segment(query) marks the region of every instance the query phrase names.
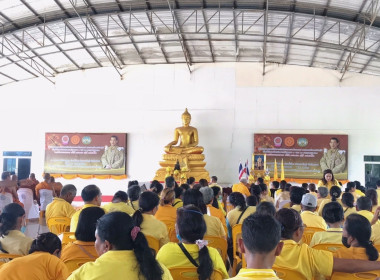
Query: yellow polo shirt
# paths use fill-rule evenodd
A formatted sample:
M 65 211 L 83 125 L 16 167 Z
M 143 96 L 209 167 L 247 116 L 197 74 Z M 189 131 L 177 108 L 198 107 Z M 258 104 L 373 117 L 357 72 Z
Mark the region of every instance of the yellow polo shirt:
M 152 236 L 158 240 L 161 248 L 164 245 L 169 242 L 168 230 L 166 225 L 162 222 L 157 219 L 152 215 L 146 214 L 142 214 L 143 218 L 143 221 L 140 227 L 143 234 Z
M 314 276 L 319 275 L 329 276 L 332 274 L 333 264 L 333 254 L 327 251 L 312 249 L 308 245 L 304 244 L 298 244 L 293 240 L 283 240 L 284 244 L 281 254 L 277 256 L 274 265 L 280 267 L 290 269 L 299 272 L 304 275 L 306 279 L 312 279 Z
M 380 243 L 380 225 L 379 223 L 375 223 L 377 224 L 372 225 L 372 229 L 371 240 L 372 241 L 374 245 L 379 245 Z
M 327 225 L 323 218 L 319 216 L 318 215 L 316 212 L 307 211 L 303 211 L 301 214 L 301 217 L 304 224 L 308 227 L 313 227 L 320 228 L 324 230 L 326 230 L 327 229 Z
M 279 280 L 281 279 L 277 277 L 276 272 L 271 269 L 250 269 L 242 268 L 236 276 L 232 278 L 229 278 L 229 280 L 243 280 L 256 279 L 275 280 Z
M 1 266 L 0 267 L 0 279 L 13 280 L 19 280 L 23 279 L 32 280 L 64 280 L 68 277 L 69 273 L 67 268 L 65 264 L 60 259 L 53 255 L 49 253 L 45 252 L 34 252 L 34 253 L 21 257 L 15 259 Z
M 239 206 L 234 209 L 230 211 L 227 215 L 228 224 L 229 224 L 231 228 L 238 223 L 237 222 L 237 221 L 239 217 L 242 213 L 242 211 L 240 211 L 240 207 Z M 255 213 L 256 209 L 256 206 L 248 206 L 246 209 L 239 222 L 239 224 L 242 224 L 245 218 L 254 213 Z
M 342 235 L 343 229 L 341 228 L 329 228 L 325 231 L 317 232 L 315 232 L 309 245 L 311 247 L 312 247 L 319 244 L 342 244 Z
M 351 207 L 343 207 L 344 213 L 344 218 L 346 219 L 348 215 L 355 213 L 357 213 L 356 208 L 354 207 L 349 208 Z
M 10 230 L 7 235 L 3 235 L 5 236 L 3 237 L 0 236 L 0 241 L 2 248 L 8 252 L 10 254 L 27 255 L 29 252 L 33 239 L 30 238 L 24 235 L 21 231 L 17 230 Z
M 190 262 L 177 243 L 169 242 L 161 248 L 157 254 L 156 259 L 168 268 L 177 267 L 194 267 L 194 265 Z M 223 279 L 229 278 L 226 268 L 218 250 L 212 247 L 208 247 L 209 254 L 213 264 L 214 269 L 220 271 L 223 275 Z M 199 263 L 198 258 L 199 249 L 198 245 L 194 244 L 183 244 L 185 248 L 196 262 Z
M 99 206 L 92 204 L 85 204 L 81 209 L 74 213 L 71 219 L 70 228 L 70 232 L 75 232 L 76 230 L 79 219 L 79 216 L 82 210 L 91 207 L 99 207 Z
M 371 223 L 372 220 L 374 216 L 375 215 L 371 212 L 366 210 L 361 210 L 356 213 L 360 215 L 361 215 L 366 218 L 367 218 L 370 223 Z
M 84 264 L 78 269 L 73 272 L 67 279 L 70 280 L 82 280 L 115 279 L 120 279 L 137 280 L 141 279 L 139 267 L 137 260 L 133 251 L 131 250 L 112 250 L 105 253 L 98 258 L 93 262 L 89 262 Z M 162 276 L 162 280 L 172 280 L 171 275 L 167 268 L 162 265 L 161 266 L 164 273 Z
M 75 241 L 67 244 L 62 250 L 61 256 L 60 259 L 65 263 L 72 260 L 87 259 L 92 258 L 90 257 L 91 255 L 94 261 L 98 256 L 98 252 L 97 254 L 95 247 L 95 242 L 93 241 L 88 242 L 76 240 Z
M 247 197 L 251 195 L 251 194 L 247 186 L 246 187 L 243 183 L 239 182 L 241 183 L 234 184 L 232 188 L 232 192 L 239 192 L 246 196 Z
M 321 203 L 318 208 L 317 213 L 318 211 L 318 215 L 322 217 L 322 213 L 324 206 L 328 203 L 332 202 L 332 200 L 330 199 L 323 199 Z M 336 202 L 338 202 L 343 208 L 343 205 L 341 201 L 341 199 L 337 199 Z
M 222 223 L 225 230 L 225 231 L 227 230 L 226 219 L 222 211 L 221 210 L 214 207 L 210 204 L 208 204 L 207 207 L 207 214 L 209 214 L 211 216 L 217 217 Z
M 353 259 L 364 260 L 368 260 L 368 257 L 366 253 L 366 249 L 362 247 L 352 247 L 352 246 L 349 248 L 341 248 L 334 253 L 334 257 L 346 259 Z
M 135 211 L 133 213 L 138 210 L 139 210 L 140 206 L 139 208 L 139 203 L 137 199 L 136 201 L 130 202 L 132 201 L 128 201 L 127 204 L 128 205 Z
M 120 202 L 114 203 L 112 202 L 102 206 L 106 214 L 108 213 L 117 211 L 126 213 L 131 216 L 134 214 L 135 210 L 129 205 L 124 202 Z
M 72 205 L 62 198 L 54 197 L 52 202 L 47 205 L 45 214 L 46 218 L 46 221 L 53 217 L 64 217 L 71 218 L 74 214 L 76 211 Z
M 206 214 L 203 215 L 206 225 L 207 229 L 205 235 L 212 236 L 222 237 L 225 238 L 226 236 L 226 232 L 221 221 L 216 217 L 210 216 Z
M 301 213 L 302 210 L 301 205 L 297 204 L 294 204 L 291 208 L 295 210 L 299 213 Z
M 175 207 L 177 209 L 183 207 L 183 203 L 181 199 L 177 198 L 174 200 L 173 207 Z
M 171 205 L 167 204 L 168 205 L 161 206 L 161 205 L 159 206 L 157 211 L 155 214 L 156 219 L 160 220 L 161 221 L 172 221 L 174 224 L 176 221 L 177 213 L 177 209 Z

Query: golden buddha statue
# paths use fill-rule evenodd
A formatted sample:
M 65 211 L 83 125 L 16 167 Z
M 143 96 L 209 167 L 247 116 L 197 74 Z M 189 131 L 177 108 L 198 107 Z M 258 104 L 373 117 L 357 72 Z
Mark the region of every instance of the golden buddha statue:
M 190 126 L 191 116 L 186 107 L 185 111 L 182 115 L 182 120 L 183 126 L 175 128 L 174 135 L 174 140 L 165 146 L 164 150 L 166 154 L 163 155 L 163 161 L 159 163 L 161 167 L 156 173 L 155 180 L 163 181 L 167 173 L 167 168 L 172 171 L 177 162 L 179 163 L 181 170 L 186 170 L 186 175 L 188 177 L 192 176 L 198 181 L 203 178 L 209 180 L 209 174 L 205 169 L 206 162 L 204 162 L 203 147 L 199 146 L 198 132 L 195 127 Z M 185 174 L 181 174 L 178 176 L 184 176 Z
M 182 115 L 182 119 L 183 127 L 177 127 L 174 132 L 174 140 L 168 144 L 165 148 L 165 152 L 168 154 L 202 154 L 203 151 L 203 147 L 198 146 L 198 130 L 194 127 L 190 126 L 191 116 L 186 107 L 185 111 Z M 172 146 L 177 144 L 179 139 L 180 141 L 179 146 Z

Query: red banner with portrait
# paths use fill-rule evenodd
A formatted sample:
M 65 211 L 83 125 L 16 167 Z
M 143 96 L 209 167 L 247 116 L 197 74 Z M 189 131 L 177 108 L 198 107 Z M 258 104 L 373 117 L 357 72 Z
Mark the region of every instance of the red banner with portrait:
M 265 154 L 267 167 L 270 172 L 270 176 L 273 177 L 274 163 L 276 158 L 278 170 L 280 173 L 280 166 L 282 159 L 284 164 L 285 178 L 301 178 L 322 179 L 323 170 L 328 169 L 332 170 L 336 179 L 345 180 L 348 178 L 347 168 L 348 166 L 348 135 L 339 135 L 333 134 L 329 135 L 313 134 L 254 134 L 254 154 Z
M 118 133 L 45 133 L 45 157 L 44 172 L 55 174 L 74 174 L 78 177 L 92 178 L 92 175 L 98 175 L 100 179 L 105 175 L 125 175 L 126 171 L 126 134 Z

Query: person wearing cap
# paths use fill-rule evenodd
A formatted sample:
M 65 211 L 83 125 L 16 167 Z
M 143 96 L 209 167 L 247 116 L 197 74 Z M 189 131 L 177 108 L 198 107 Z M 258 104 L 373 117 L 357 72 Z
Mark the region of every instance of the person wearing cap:
M 309 193 L 303 195 L 301 202 L 301 206 L 302 210 L 301 217 L 304 224 L 308 227 L 313 227 L 320 228 L 324 230 L 328 229 L 327 228 L 327 225 L 323 218 L 321 217 L 315 212 L 317 207 L 317 198 L 313 195 Z

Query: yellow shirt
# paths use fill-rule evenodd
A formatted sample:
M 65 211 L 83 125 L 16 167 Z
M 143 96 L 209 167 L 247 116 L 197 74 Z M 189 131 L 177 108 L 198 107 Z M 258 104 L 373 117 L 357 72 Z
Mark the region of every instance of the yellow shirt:
M 82 210 L 87 208 L 90 207 L 99 207 L 99 206 L 92 204 L 85 204 L 80 210 L 74 213 L 71 219 L 70 228 L 70 232 L 75 232 L 76 230 L 79 219 L 80 214 Z
M 334 179 L 334 181 L 328 181 L 325 185 L 322 180 L 319 180 L 318 185 L 317 183 L 317 188 L 320 187 L 324 187 L 328 188 L 328 190 L 329 192 L 332 186 L 336 186 L 340 187 L 340 185 L 338 181 L 339 180 Z M 330 197 L 329 193 L 328 192 L 328 197 Z
M 95 260 L 98 256 L 98 255 L 95 249 L 95 242 L 87 242 L 76 240 L 75 242 L 69 243 L 62 249 L 61 258 L 62 261 L 65 262 L 72 260 L 85 259 L 93 258 Z
M 131 216 L 134 214 L 135 210 L 129 205 L 124 202 L 120 202 L 114 203 L 112 202 L 102 206 L 106 214 L 108 213 L 117 211 L 126 213 Z
M 242 268 L 236 276 L 232 278 L 229 278 L 229 280 L 243 280 L 256 279 L 275 280 L 279 280 L 281 279 L 277 277 L 276 272 L 271 269 L 252 269 Z
M 324 206 L 328 203 L 332 202 L 332 200 L 330 199 L 323 199 L 321 203 L 318 208 L 317 213 L 318 211 L 318 215 L 322 217 L 322 213 Z M 341 201 L 341 199 L 337 199 L 336 202 L 338 202 L 343 208 L 343 205 Z
M 209 236 L 226 237 L 226 232 L 221 221 L 216 217 L 210 216 L 206 214 L 203 215 L 206 224 L 207 230 L 205 234 Z
M 173 207 L 175 207 L 177 209 L 183 207 L 183 203 L 181 199 L 177 198 L 174 200 Z
M 134 212 L 133 213 L 138 210 L 139 210 L 140 206 L 139 208 L 139 203 L 137 199 L 136 201 L 130 202 L 132 201 L 128 201 L 127 204 L 128 206 L 129 204 L 130 208 L 131 206 Z
M 356 208 L 354 207 L 348 208 L 350 207 L 343 207 L 344 213 L 344 218 L 346 219 L 348 215 L 352 214 L 353 213 L 357 213 Z
M 333 264 L 333 254 L 327 251 L 312 249 L 308 245 L 304 244 L 298 244 L 293 240 L 283 240 L 284 244 L 281 254 L 277 256 L 275 262 L 275 266 L 289 269 L 297 271 L 304 275 L 306 279 L 311 279 L 315 276 L 320 274 L 325 276 L 329 276 L 332 274 Z
M 222 211 L 221 210 L 214 207 L 210 204 L 208 204 L 207 207 L 207 214 L 209 214 L 211 216 L 217 217 L 222 223 L 225 230 L 225 231 L 227 230 L 226 219 Z
M 297 204 L 294 204 L 291 208 L 295 210 L 299 213 L 301 213 L 302 210 L 301 205 Z
M 168 268 L 183 266 L 188 267 L 194 267 L 194 265 L 190 262 L 177 243 L 170 242 L 161 248 L 157 254 L 156 259 Z M 229 278 L 226 268 L 218 250 L 212 247 L 208 247 L 209 254 L 213 264 L 215 270 L 220 271 L 223 275 L 223 279 Z M 197 263 L 199 263 L 198 260 L 199 247 L 195 244 L 183 244 L 185 248 Z
M 34 252 L 32 254 L 14 259 L 11 261 L 1 266 L 0 267 L 0 278 L 5 280 L 65 280 L 69 274 L 66 266 L 60 259 L 53 255 L 49 253 L 45 252 Z
M 28 255 L 33 239 L 30 238 L 24 235 L 21 231 L 17 230 L 10 230 L 7 235 L 3 236 L 5 237 L 0 237 L 0 241 L 2 248 L 10 254 Z
M 80 279 L 85 280 L 116 279 L 141 280 L 138 262 L 133 251 L 131 250 L 112 250 L 105 253 L 98 258 L 93 262 L 89 262 L 84 264 L 78 269 L 73 272 L 67 280 L 78 280 Z M 167 268 L 161 265 L 161 267 L 164 273 L 162 277 L 163 280 L 172 280 L 170 273 Z
M 261 197 L 260 202 L 265 202 L 263 201 L 269 202 L 273 204 L 274 204 L 274 199 L 270 196 L 269 195 Z
M 164 245 L 169 242 L 168 230 L 166 225 L 162 222 L 157 219 L 152 215 L 146 214 L 142 214 L 143 218 L 143 221 L 141 225 L 141 230 L 143 234 L 152 236 L 158 240 L 161 248 Z
M 360 210 L 362 211 L 358 211 L 357 214 L 361 215 L 366 218 L 367 218 L 370 223 L 371 223 L 372 219 L 373 219 L 374 215 L 372 212 L 365 210 Z
M 380 225 L 379 223 L 375 223 L 377 224 L 372 225 L 372 227 L 371 242 L 372 240 L 374 245 L 379 245 L 380 243 Z
M 309 245 L 311 247 L 318 244 L 342 244 L 342 233 L 343 229 L 341 228 L 329 228 L 325 231 L 319 232 L 315 232 Z
M 76 211 L 72 205 L 62 198 L 54 197 L 52 202 L 47 205 L 45 214 L 46 218 L 46 221 L 53 217 L 64 217 L 71 218 L 74 214 Z
M 352 246 L 349 248 L 341 248 L 334 253 L 334 257 L 346 259 L 351 259 L 368 260 L 368 257 L 366 253 L 366 249 L 361 247 L 352 247 Z
M 234 209 L 230 211 L 227 215 L 228 224 L 229 224 L 231 228 L 238 223 L 237 222 L 237 221 L 239 217 L 242 213 L 242 211 L 240 211 L 240 207 L 239 206 Z M 256 211 L 256 206 L 248 206 L 246 209 L 239 222 L 239 224 L 242 224 L 245 218 L 252 214 Z
M 319 216 L 318 215 L 316 212 L 307 211 L 303 211 L 301 214 L 301 217 L 304 224 L 308 227 L 313 227 L 320 228 L 325 230 L 327 229 L 327 225 L 323 218 Z
M 241 183 L 234 184 L 232 188 L 232 192 L 239 192 L 246 196 L 247 197 L 251 195 L 251 194 L 247 186 L 246 187 L 243 183 L 239 182 Z
M 163 206 L 160 205 L 155 215 L 156 219 L 160 220 L 161 221 L 171 221 L 175 223 L 177 214 L 176 215 L 177 209 L 171 205 L 168 204 Z

